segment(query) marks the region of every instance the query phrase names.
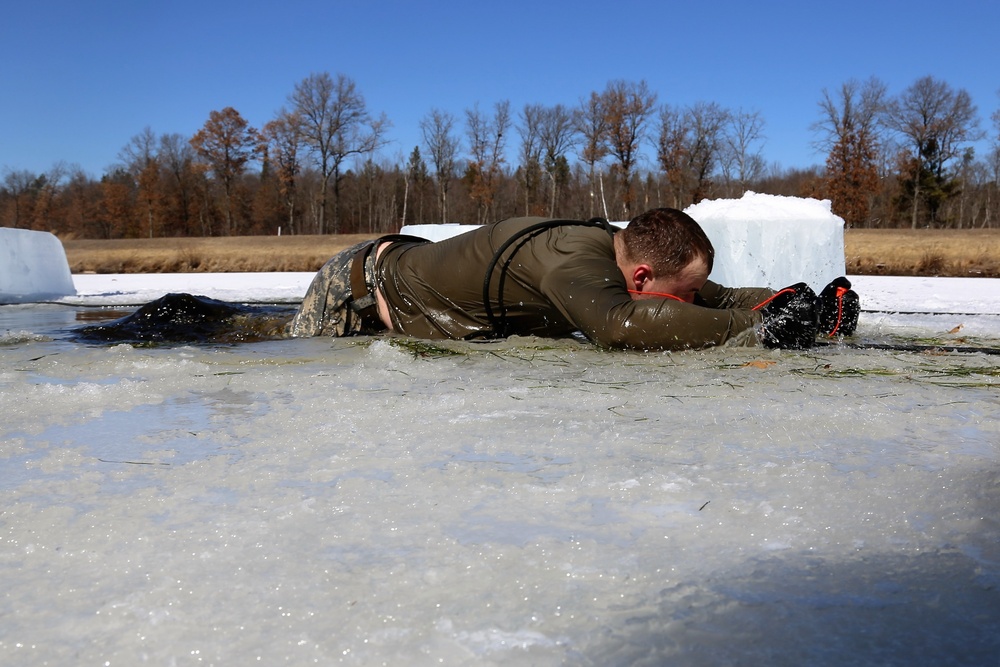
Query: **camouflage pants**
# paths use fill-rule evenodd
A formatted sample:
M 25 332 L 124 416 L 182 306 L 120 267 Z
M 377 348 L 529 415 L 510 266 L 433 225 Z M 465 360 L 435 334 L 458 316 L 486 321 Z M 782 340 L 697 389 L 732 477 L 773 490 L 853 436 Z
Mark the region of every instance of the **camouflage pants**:
M 372 245 L 376 241 L 365 241 L 340 252 L 330 259 L 317 273 L 309 287 L 297 312 L 287 327 L 286 333 L 293 337 L 331 336 L 338 337 L 374 333 L 365 330 L 362 320 L 351 308 L 352 293 L 350 276 L 353 260 L 358 252 Z M 371 285 L 375 253 L 371 252 L 365 267 L 366 279 Z

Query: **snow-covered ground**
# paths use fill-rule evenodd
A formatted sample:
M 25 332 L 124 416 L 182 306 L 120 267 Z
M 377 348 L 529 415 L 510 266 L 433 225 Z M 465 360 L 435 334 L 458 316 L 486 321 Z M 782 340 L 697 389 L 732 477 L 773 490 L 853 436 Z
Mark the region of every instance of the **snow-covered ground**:
M 63 333 L 106 309 L 138 304 L 174 290 L 238 301 L 291 303 L 300 298 L 313 274 L 186 275 L 182 276 L 75 276 L 77 295 L 54 303 L 0 308 L 0 665 L 110 664 L 589 665 L 996 665 L 1000 657 L 1000 357 L 990 354 L 905 353 L 826 345 L 803 353 L 729 348 L 687 353 L 607 353 L 576 341 L 514 339 L 498 343 L 427 345 L 390 338 L 286 340 L 239 346 L 153 348 L 80 346 Z M 857 341 L 916 339 L 990 348 L 1000 347 L 1000 282 L 991 280 L 857 278 L 864 309 Z

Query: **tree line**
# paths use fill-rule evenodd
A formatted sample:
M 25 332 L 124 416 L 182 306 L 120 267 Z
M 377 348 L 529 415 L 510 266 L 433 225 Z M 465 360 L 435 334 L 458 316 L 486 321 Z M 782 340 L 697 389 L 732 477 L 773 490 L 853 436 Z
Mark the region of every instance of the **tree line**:
M 406 157 L 385 158 L 391 124 L 385 115 L 372 112 L 351 77 L 322 72 L 299 81 L 273 119 L 256 129 L 232 107 L 211 112 L 203 127 L 190 137 L 143 129 L 120 150 L 117 163 L 97 179 L 61 162 L 42 174 L 5 167 L 0 188 L 0 226 L 34 229 L 87 238 L 115 238 L 270 234 L 385 233 L 407 224 L 459 221 L 480 223 L 517 215 L 626 220 L 643 209 L 662 206 L 682 208 L 705 199 L 740 197 L 745 191 L 831 199 L 833 210 L 852 227 L 995 227 L 1000 213 L 1000 111 L 992 113 L 989 155 L 976 156 L 972 145 L 987 136 L 969 94 L 931 77 L 923 77 L 894 97 L 877 77 L 822 91 L 813 127 L 826 164 L 803 169 L 783 169 L 764 160 L 765 120 L 758 111 L 726 108 L 709 101 L 681 107 L 662 103 L 645 82 L 614 80 L 571 106 L 528 104 L 516 112 L 503 100 L 484 110 L 477 104 L 458 114 L 434 107 L 419 122 L 421 141 Z

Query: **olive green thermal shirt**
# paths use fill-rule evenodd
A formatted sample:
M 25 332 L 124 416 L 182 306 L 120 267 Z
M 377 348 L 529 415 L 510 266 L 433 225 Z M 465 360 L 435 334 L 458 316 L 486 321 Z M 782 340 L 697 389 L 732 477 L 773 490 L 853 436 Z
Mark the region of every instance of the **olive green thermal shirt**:
M 490 302 L 494 313 L 499 313 L 498 287 L 503 273 L 503 307 L 508 335 L 563 337 L 579 331 L 597 345 L 609 348 L 648 349 L 685 349 L 720 345 L 745 332 L 741 340 L 748 345 L 758 343 L 754 328 L 762 321 L 759 313 L 750 309 L 773 294 L 770 290 L 753 288 L 730 289 L 709 282 L 699 295 L 699 306 L 670 299 L 633 299 L 615 257 L 611 233 L 597 227 L 559 226 L 522 238 L 504 253 L 491 278 Z M 498 248 L 515 233 L 545 218 L 511 218 L 435 243 L 397 243 L 384 250 L 376 266 L 377 283 L 387 301 L 394 330 L 409 336 L 428 339 L 474 339 L 490 337 L 494 331 L 482 300 L 485 273 Z

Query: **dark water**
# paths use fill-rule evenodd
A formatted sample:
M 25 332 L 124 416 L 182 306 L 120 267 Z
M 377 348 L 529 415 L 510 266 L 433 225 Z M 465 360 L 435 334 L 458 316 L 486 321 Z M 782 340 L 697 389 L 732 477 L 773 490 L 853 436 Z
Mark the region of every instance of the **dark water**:
M 250 306 L 186 294 L 168 294 L 139 308 L 85 308 L 46 304 L 0 307 L 0 335 L 13 336 L 33 335 L 93 344 L 112 343 L 155 344 L 228 344 L 271 340 L 283 337 L 283 326 L 295 313 L 294 306 Z

